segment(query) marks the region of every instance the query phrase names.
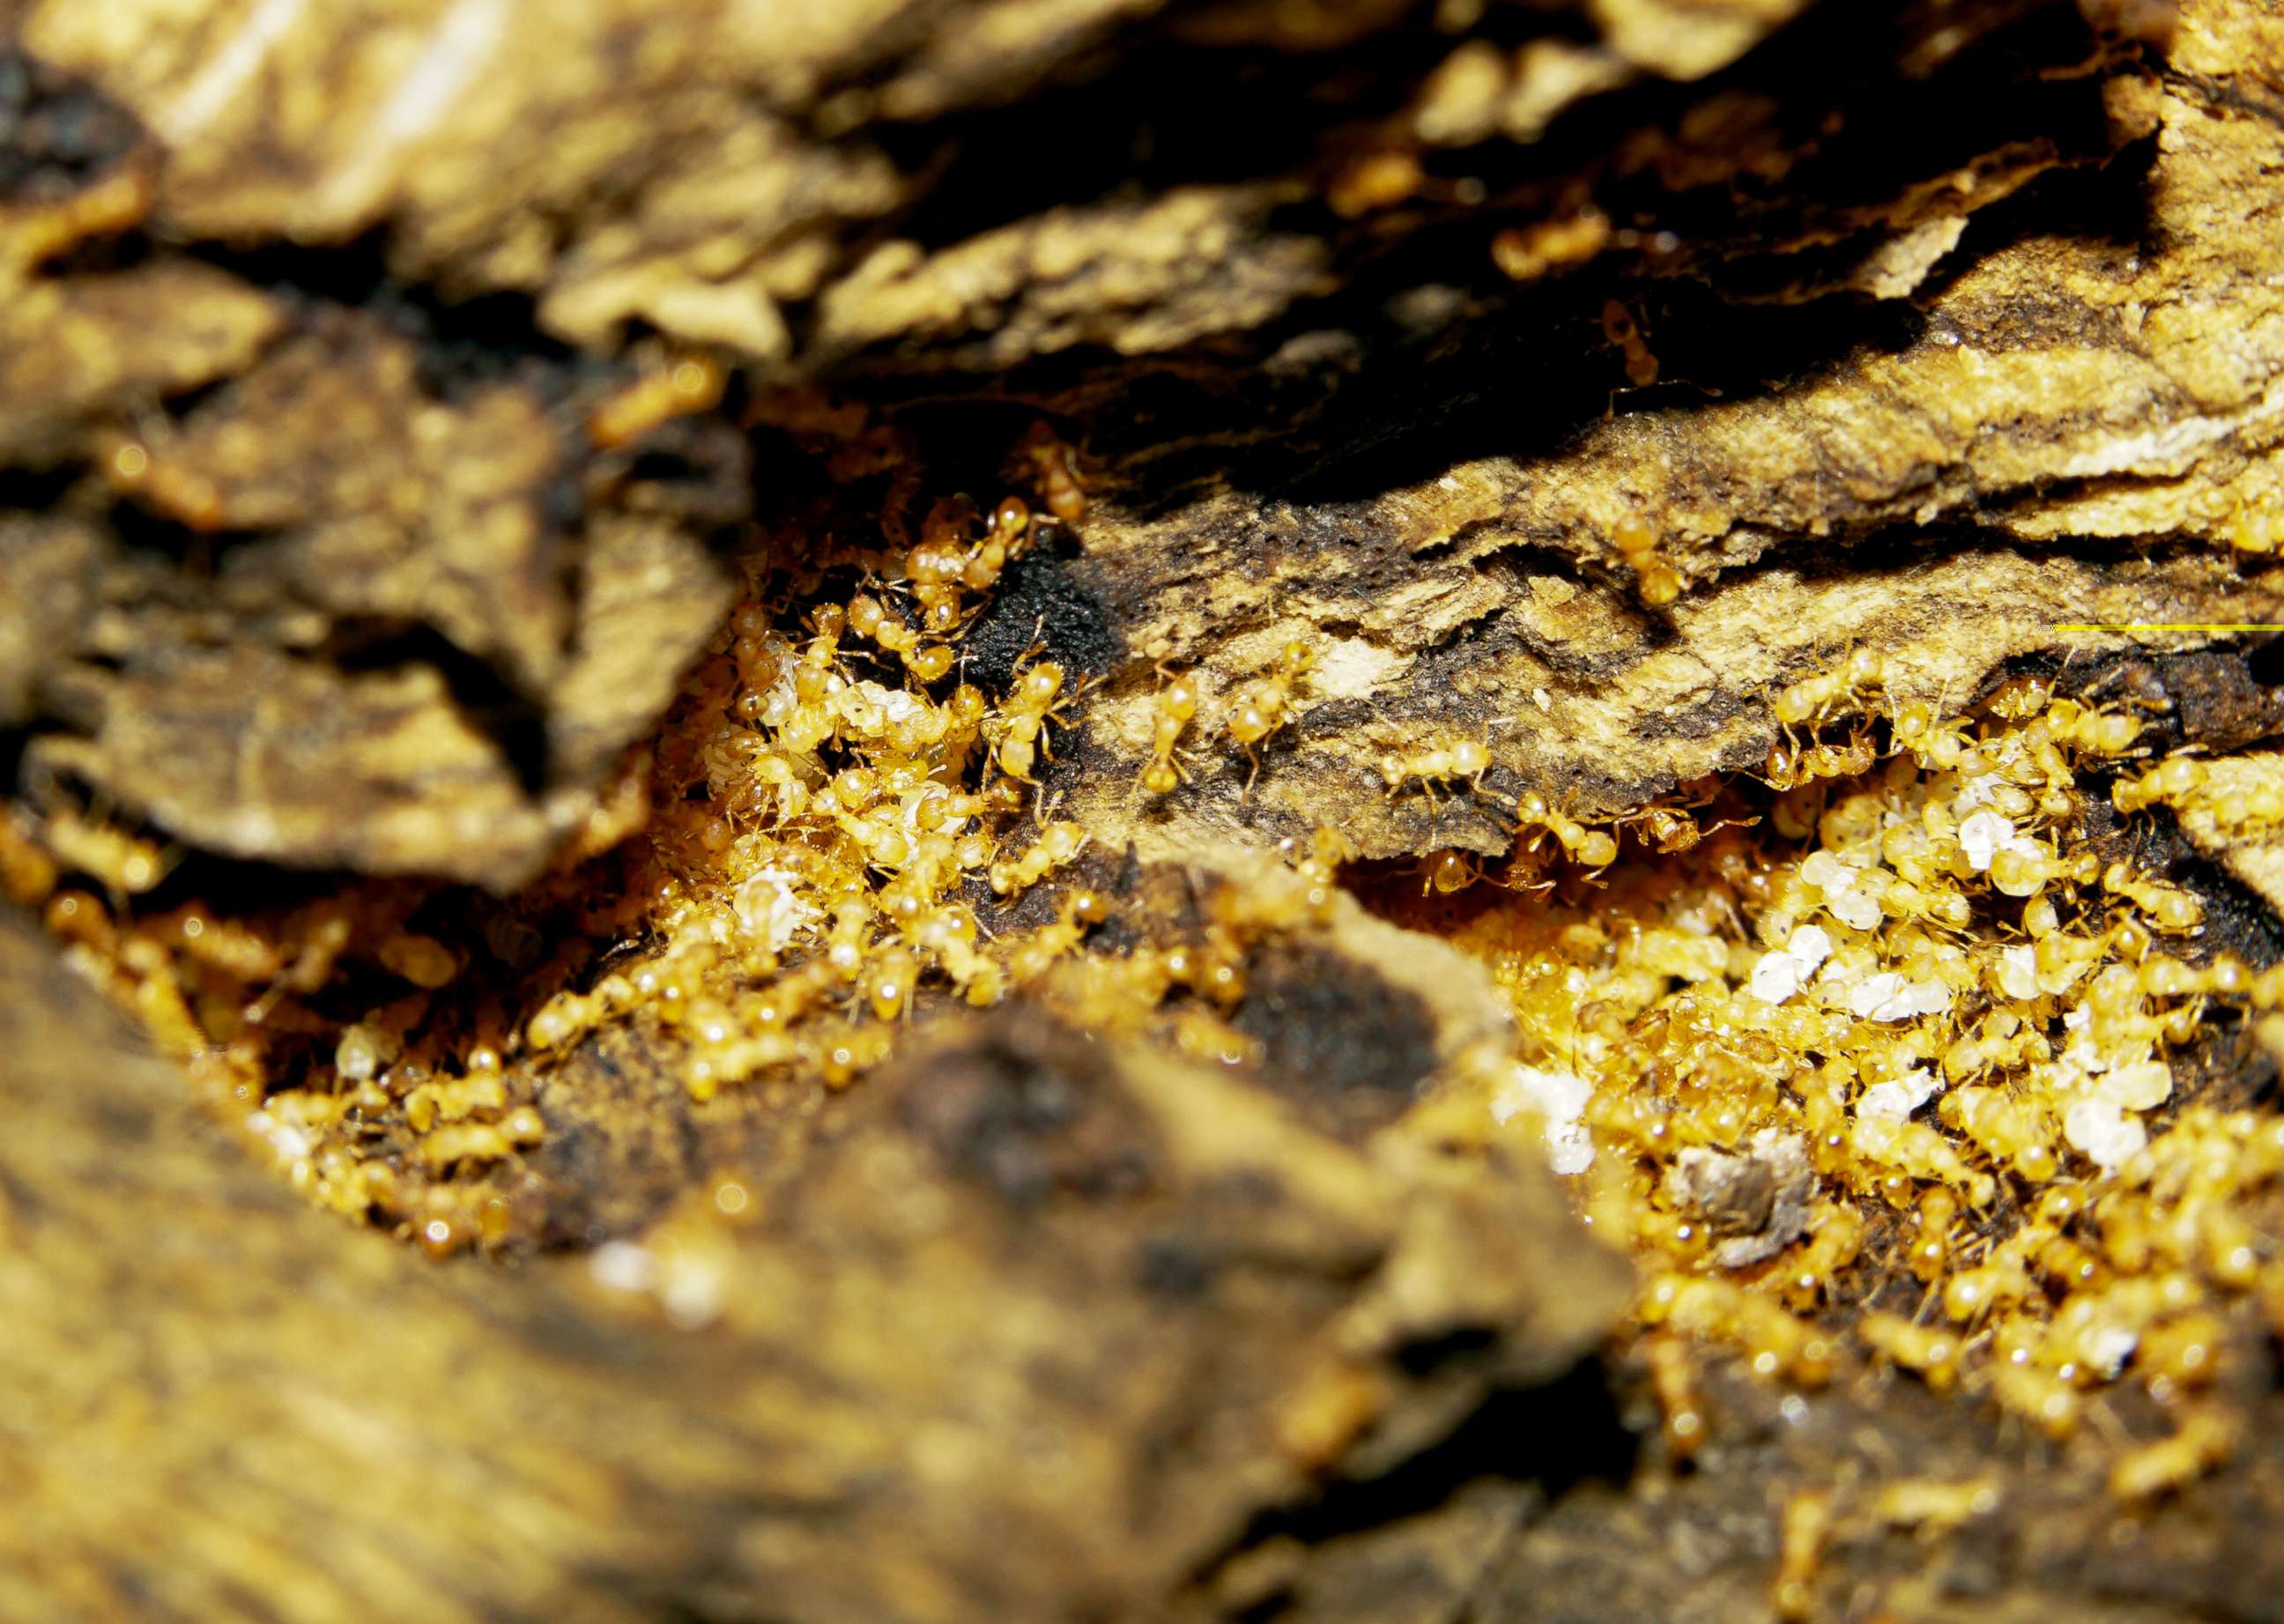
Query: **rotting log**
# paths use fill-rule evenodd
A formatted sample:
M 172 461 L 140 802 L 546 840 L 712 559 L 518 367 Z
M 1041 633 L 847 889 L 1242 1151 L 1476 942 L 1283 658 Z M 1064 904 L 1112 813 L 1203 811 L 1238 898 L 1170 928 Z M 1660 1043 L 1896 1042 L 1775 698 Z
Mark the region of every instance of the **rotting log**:
M 1462 7 L 921 4 L 822 12 L 510 4 L 110 5 L 0 5 L 0 702 L 28 795 L 90 794 L 206 860 L 420 877 L 514 894 L 567 845 L 612 839 L 622 776 L 731 600 L 746 530 L 987 482 L 1034 416 L 1080 443 L 1093 508 L 1068 555 L 1040 561 L 988 629 L 1009 666 L 1037 632 L 1104 681 L 1045 783 L 1110 854 L 1176 866 L 1335 826 L 1373 859 L 1506 847 L 1495 806 L 1387 795 L 1379 760 L 1425 739 L 1482 738 L 1490 790 L 1607 812 L 1766 759 L 1772 691 L 1861 648 L 1895 695 L 1955 707 L 2025 671 L 2149 707 L 2163 743 L 2241 751 L 2284 721 L 2272 652 L 2241 632 L 2068 633 L 2067 622 L 2272 621 L 2282 332 L 2268 225 L 2284 134 L 2284 26 L 2251 1 L 1871 7 L 1673 0 L 1502 12 L 1474 39 Z M 1018 1015 L 938 1029 L 890 1073 L 800 1112 L 693 1113 L 664 1053 L 612 1034 L 554 1075 L 539 1236 L 552 1245 L 640 1234 L 645 1246 L 447 1269 L 301 1211 L 21 926 L 0 933 L 0 1615 L 138 1619 L 1764 1619 L 1787 1497 L 1834 1491 L 1821 1597 L 1923 1620 L 2275 1618 L 2276 1411 L 2265 1329 L 2248 1305 L 2225 1389 L 2254 1441 L 2194 1496 L 2120 1514 L 2095 1441 L 2052 1447 L 1889 1377 L 1802 1396 L 1712 1372 L 1716 1442 L 1685 1470 L 1658 1457 L 1645 1372 L 1619 1352 L 1570 1368 L 1620 1313 L 1623 1284 L 1533 1169 L 1439 1148 L 1401 1119 L 1426 1076 L 1478 1032 L 1457 960 L 1417 940 L 1344 934 L 1286 963 L 1293 1009 L 1419 997 L 1421 1062 L 1370 1046 L 1336 1089 L 1310 1044 L 1263 1026 L 1269 1091 Z M 1226 693 L 1302 630 L 1330 652 L 1258 766 L 1232 752 L 1162 800 L 1137 791 L 1162 662 Z M 2276 854 L 2192 816 L 2179 828 L 2229 946 L 2273 956 Z M 1994 1486 L 1948 1531 L 1882 1519 L 1872 1473 Z M 2210 1048 L 2202 1087 L 2250 1101 L 2273 1086 L 2269 1032 Z M 692 399 L 622 439 L 610 415 L 691 355 Z

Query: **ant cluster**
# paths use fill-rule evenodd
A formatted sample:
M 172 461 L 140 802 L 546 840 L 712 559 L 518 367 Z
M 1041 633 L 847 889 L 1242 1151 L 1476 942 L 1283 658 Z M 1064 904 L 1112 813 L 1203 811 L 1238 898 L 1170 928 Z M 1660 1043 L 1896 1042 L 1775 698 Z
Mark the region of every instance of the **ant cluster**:
M 2273 839 L 2284 828 L 2284 776 L 2274 755 L 2211 759 L 2178 753 L 2137 777 L 2116 780 L 2110 793 L 2116 811 L 2129 815 L 2154 807 L 2165 807 L 2192 824 L 2203 822 L 2235 839 Z
M 2274 827 L 2284 809 L 2273 778 L 2189 755 L 2132 768 L 2147 730 L 2139 716 L 2015 682 L 1967 717 L 1897 697 L 1878 658 L 1862 650 L 1777 693 L 1764 803 L 1695 815 L 1738 791 L 1701 784 L 1614 821 L 1579 817 L 1529 791 L 1514 798 L 1508 896 L 1441 927 L 1491 968 L 1515 1012 L 1523 1046 L 1484 1083 L 1490 1118 L 1537 1117 L 1594 1227 L 1650 1261 L 1636 1317 L 1672 1452 L 1686 1456 L 1705 1435 L 1687 1347 L 1727 1344 L 1761 1377 L 1817 1385 L 1854 1355 L 1981 1394 L 2053 1437 L 2072 1434 L 2104 1385 L 2131 1378 L 2180 1416 L 2175 1434 L 2120 1456 L 2113 1485 L 2130 1499 L 2159 1494 L 2225 1459 L 2233 1433 L 2209 1392 L 2233 1352 L 2225 1303 L 2255 1293 L 2284 1314 L 2284 1277 L 2257 1205 L 2284 1176 L 2284 1118 L 2176 1100 L 2172 1061 L 2223 1011 L 2284 1007 L 2284 972 L 2202 949 L 2199 898 L 2089 844 L 2085 783 L 2109 775 L 2119 815 L 2165 805 L 2236 830 Z M 545 1144 L 539 1081 L 590 1034 L 619 1024 L 668 1036 L 695 1106 L 781 1081 L 845 1086 L 888 1057 L 915 1012 L 1029 995 L 1093 1032 L 1154 1037 L 1197 1059 L 1242 1065 L 1256 1050 L 1234 1020 L 1261 941 L 1326 918 L 1352 853 L 1332 833 L 1256 871 L 1186 878 L 1177 930 L 1137 899 L 1074 881 L 1089 832 L 1054 817 L 1036 779 L 1088 683 L 1036 645 L 997 697 L 964 679 L 962 641 L 1005 569 L 1086 505 L 1069 448 L 1035 432 L 1013 464 L 1043 504 L 938 502 L 914 540 L 886 522 L 880 547 L 752 557 L 745 600 L 566 866 L 464 932 L 438 917 L 436 887 L 375 881 L 234 917 L 163 898 L 174 854 L 90 816 L 0 808 L 0 888 L 43 912 L 71 956 L 254 1127 L 295 1184 L 322 1206 L 391 1224 L 437 1253 L 509 1241 L 516 1215 L 482 1178 Z M 1314 662 L 1297 640 L 1217 707 L 1217 731 L 1251 754 L 1292 719 Z M 1379 763 L 1388 794 L 1488 794 L 1489 741 L 1416 742 Z M 1195 677 L 1162 671 L 1143 790 L 1165 794 L 1184 779 L 1182 739 L 1208 707 Z M 697 409 L 718 386 L 700 371 L 614 405 L 606 439 L 645 414 Z M 1639 526 L 1618 538 L 1647 602 L 1676 589 Z M 1456 893 L 1482 878 L 1473 860 L 1446 852 L 1429 867 L 1430 889 Z M 478 961 L 520 966 L 508 988 L 487 984 Z M 1592 893 L 1553 889 L 1558 864 Z M 1117 911 L 1119 949 L 1094 941 Z M 1625 838 L 1657 860 L 1620 863 Z M 1799 1550 L 1822 1538 L 1803 1512 Z
M 1198 1059 L 1240 1064 L 1256 1046 L 1225 1018 L 1243 1001 L 1256 943 L 1326 916 L 1347 850 L 1331 837 L 1255 874 L 1186 876 L 1177 924 L 1136 902 L 1116 956 L 1082 951 L 1114 908 L 1102 891 L 1068 882 L 1046 908 L 1021 906 L 1033 889 L 1067 880 L 1091 845 L 1080 824 L 1054 819 L 1036 776 L 1089 686 L 1035 644 L 997 698 L 963 679 L 961 644 L 1006 567 L 1086 508 L 1070 449 L 1036 430 L 1011 461 L 1049 511 L 1011 494 L 984 513 L 961 497 L 936 503 L 912 543 L 886 521 L 880 548 L 833 550 L 789 536 L 781 569 L 762 550 L 747 558 L 747 592 L 600 822 L 557 871 L 471 924 L 438 917 L 441 887 L 379 881 L 231 918 L 202 904 L 151 907 L 173 854 L 93 816 L 0 807 L 0 884 L 45 915 L 74 958 L 265 1141 L 291 1181 L 319 1206 L 394 1227 L 436 1254 L 512 1244 L 521 1222 L 501 1178 L 547 1139 L 540 1085 L 583 1041 L 607 1026 L 637 1027 L 676 1064 L 696 1110 L 735 1091 L 785 1082 L 846 1086 L 889 1056 L 915 1011 L 1028 995 L 1096 1030 L 1149 1035 Z M 1231 696 L 1226 732 L 1249 748 L 1278 731 L 1312 661 L 1298 642 Z M 715 380 L 696 375 L 610 405 L 613 438 L 630 414 L 695 409 Z M 1177 677 L 1161 694 L 1161 758 L 1169 768 L 1195 690 Z M 91 876 L 105 895 L 65 882 Z
M 38 906 L 88 971 L 227 1100 L 246 1107 L 294 1183 L 323 1206 L 395 1222 L 439 1253 L 501 1238 L 510 1214 L 455 1183 L 544 1141 L 535 1081 L 551 1060 L 605 1022 L 645 1020 L 680 1034 L 694 1099 L 768 1075 L 800 1073 L 843 1085 L 888 1054 L 896 1026 L 924 995 L 988 1004 L 1043 975 L 1107 915 L 1099 895 L 1070 891 L 1049 924 L 990 939 L 977 915 L 1065 871 L 1088 844 L 1077 825 L 1045 817 L 1034 776 L 1085 687 L 1035 646 L 997 700 L 958 676 L 960 639 L 1008 565 L 1086 508 L 1071 449 L 1042 428 L 1022 441 L 1013 462 L 1053 515 L 1041 519 L 1014 494 L 982 516 L 963 498 L 936 504 L 915 543 L 822 558 L 803 543 L 796 577 L 750 558 L 747 597 L 686 686 L 650 759 L 632 767 L 634 812 L 571 855 L 616 871 L 567 866 L 503 909 L 496 930 L 558 939 L 554 952 L 504 996 L 471 966 L 504 956 L 414 927 L 434 887 L 372 881 L 293 907 L 231 919 L 199 903 L 156 910 L 137 906 L 168 874 L 170 853 L 70 808 L 0 816 L 0 874 L 17 900 Z M 599 443 L 622 443 L 655 418 L 703 409 L 721 390 L 717 373 L 692 363 L 605 402 L 589 427 Z M 827 567 L 859 576 L 844 598 L 822 590 Z M 62 883 L 76 874 L 96 878 L 106 896 Z
M 1298 699 L 1316 663 L 1315 652 L 1304 641 L 1287 639 L 1272 665 L 1234 688 L 1217 723 L 1221 733 L 1247 755 L 1253 768 L 1246 786 L 1248 792 L 1260 770 L 1259 749 L 1294 718 Z M 1181 747 L 1181 738 L 1198 714 L 1201 699 L 1200 684 L 1193 675 L 1172 673 L 1161 662 L 1161 685 L 1152 707 L 1153 735 L 1150 758 L 1137 777 L 1141 787 L 1151 795 L 1167 795 L 1189 777 L 1185 762 L 1192 754 Z
M 1429 745 L 1384 753 L 1377 764 L 1390 800 L 1416 791 L 1433 807 L 1439 805 L 1438 792 L 1466 794 L 1507 807 L 1514 819 L 1508 832 L 1514 840 L 1492 882 L 1511 890 L 1542 892 L 1554 888 L 1558 867 L 1564 863 L 1586 879 L 1616 860 L 1620 850 L 1616 834 L 1574 817 L 1537 791 L 1514 795 L 1484 786 L 1483 778 L 1494 764 L 1488 737 Z M 1448 849 L 1436 853 L 1424 866 L 1425 890 L 1445 894 L 1464 890 L 1490 875 L 1466 854 Z M 1677 832 L 1684 824 L 1693 832 L 1699 827 L 1682 810 L 1657 808 L 1669 838 L 1694 839 Z
M 512 1027 L 495 1008 L 453 1015 L 440 995 L 463 978 L 472 955 L 419 927 L 428 887 L 378 880 L 231 915 L 200 902 L 163 903 L 152 897 L 176 856 L 149 839 L 59 807 L 42 816 L 13 802 L 0 808 L 0 893 L 20 906 L 37 908 L 68 962 L 137 1019 L 160 1048 L 182 1061 L 206 1102 L 235 1116 L 270 1150 L 294 1188 L 322 1206 L 385 1219 L 437 1254 L 505 1238 L 512 1216 L 505 1200 L 451 1186 L 450 1175 L 505 1161 L 541 1144 L 546 1134 L 528 1080 L 503 1063 Z M 343 1016 L 337 994 L 343 985 L 363 988 L 358 1008 Z
M 1488 964 L 1510 996 L 1524 1039 L 1521 1059 L 1485 1097 L 1494 1117 L 1531 1113 L 1596 1229 L 1647 1260 L 1637 1318 L 1675 1455 L 1693 1449 L 1704 1429 L 1680 1350 L 1689 1339 L 1733 1346 L 1761 1377 L 1820 1385 L 1849 1353 L 1979 1394 L 2052 1437 L 2072 1435 L 2105 1384 L 2131 1379 L 2179 1417 L 2176 1434 L 2120 1456 L 2112 1485 L 2123 1497 L 2145 1498 L 2209 1470 L 2227 1454 L 2228 1425 L 2206 1394 L 2231 1354 L 2225 1303 L 2247 1292 L 2284 1304 L 2284 1275 L 2255 1205 L 2284 1175 L 2284 1118 L 2176 1100 L 2172 1057 L 2209 1034 L 2217 1011 L 2266 1012 L 2284 1005 L 2284 972 L 2202 949 L 2203 908 L 2196 895 L 2087 844 L 2082 776 L 2113 772 L 2139 748 L 2143 721 L 2018 680 L 1970 716 L 1943 721 L 1925 704 L 1889 702 L 1879 660 L 1861 652 L 1774 697 L 1785 738 L 1767 762 L 1767 829 L 1700 826 L 1683 811 L 1653 808 L 1629 820 L 1644 843 L 1687 859 L 1607 867 L 1590 902 L 1493 903 L 1452 928 L 1457 943 Z M 2206 795 L 2233 827 L 2272 821 L 2277 791 L 2192 756 L 2116 778 L 2119 811 Z M 1813 742 L 1826 723 L 1854 729 L 1843 745 Z M 1598 869 L 1616 851 L 1563 843 Z

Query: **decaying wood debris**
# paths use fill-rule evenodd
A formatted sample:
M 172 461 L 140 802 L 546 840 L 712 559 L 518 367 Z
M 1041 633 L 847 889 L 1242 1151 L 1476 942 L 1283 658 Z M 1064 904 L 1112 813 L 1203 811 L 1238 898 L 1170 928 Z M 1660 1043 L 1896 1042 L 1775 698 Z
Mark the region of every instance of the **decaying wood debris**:
M 1902 717 L 2054 692 L 2132 722 L 2126 762 L 2079 761 L 2087 846 L 2121 908 L 2192 907 L 2217 1013 L 2175 1047 L 2165 1105 L 2271 1113 L 2280 1018 L 2248 993 L 2284 943 L 2284 674 L 2266 637 L 2284 595 L 2284 299 L 2270 229 L 2284 168 L 2284 21 L 2257 0 L 1582 0 L 1571 4 L 963 0 L 798 6 L 512 0 L 0 0 L 0 1616 L 47 1619 L 1547 1620 L 2279 1617 L 2276 1290 L 2230 1297 L 2187 1411 L 2134 1390 L 2049 1437 L 1894 1352 L 1797 1385 L 1637 1325 L 1628 1260 L 1574 1213 L 1533 1140 L 1461 1118 L 1515 1039 L 1505 985 L 1453 942 L 1535 863 L 1691 847 L 1770 822 L 1805 749 L 1872 772 L 1874 712 L 1784 699 L 1858 671 L 1900 770 Z M 601 889 L 659 875 L 626 851 L 707 830 L 667 777 L 724 662 L 776 660 L 744 617 L 845 612 L 942 496 L 1030 496 L 924 694 L 973 682 L 1001 765 L 1026 675 L 1050 662 L 1035 787 L 998 828 L 1069 888 L 943 887 L 986 934 L 1051 944 L 1029 995 L 867 984 L 880 1064 L 716 1090 L 701 1019 L 598 1018 L 583 999 L 658 935 Z M 401 1098 L 361 1152 L 463 1205 L 372 1197 L 369 1216 L 454 1261 L 308 1212 L 242 1128 L 262 1098 L 372 1082 L 365 1009 L 418 1007 L 505 1091 L 431 1167 Z M 1668 1186 L 1746 1269 L 1819 1234 L 1799 1137 L 1696 1159 Z M 1173 965 L 1134 1021 L 1058 969 L 1107 895 L 1126 910 L 1089 951 Z M 253 968 L 165 1008 L 137 911 Z M 1916 1323 L 1902 1204 L 1870 1221 L 1858 1300 Z M 293 1073 L 247 1082 L 199 1050 L 272 1019 Z M 1961 1247 L 1999 1246 L 2022 1194 L 1994 1197 Z M 1591 914 L 1603 857 L 1555 894 Z M 1217 994 L 1197 949 L 1240 942 Z

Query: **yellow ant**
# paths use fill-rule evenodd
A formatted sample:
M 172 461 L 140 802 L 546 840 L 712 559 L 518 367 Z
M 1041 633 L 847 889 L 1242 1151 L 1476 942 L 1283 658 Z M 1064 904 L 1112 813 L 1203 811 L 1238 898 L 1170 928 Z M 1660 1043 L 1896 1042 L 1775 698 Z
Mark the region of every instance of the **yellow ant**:
M 1640 324 L 1624 303 L 1614 298 L 1606 301 L 1600 316 L 1606 341 L 1624 355 L 1624 369 L 1630 383 L 1638 387 L 1646 387 L 1656 382 L 1659 375 L 1659 363 L 1644 339 Z
M 1545 835 L 1552 835 L 1563 850 L 1584 867 L 1595 871 L 1607 867 L 1619 855 L 1616 838 L 1606 830 L 1590 828 L 1552 806 L 1544 795 L 1528 791 L 1516 802 L 1518 832 L 1533 827 L 1544 832 L 1526 843 L 1524 850 L 1536 850 Z
M 1170 674 L 1161 660 L 1156 668 L 1163 684 L 1154 701 L 1153 757 L 1138 775 L 1143 789 L 1153 794 L 1165 794 L 1187 779 L 1178 747 L 1179 738 L 1196 714 L 1199 695 L 1195 683 L 1187 675 Z
M 1838 667 L 1794 683 L 1776 694 L 1772 708 L 1777 721 L 1787 728 L 1820 724 L 1857 707 L 1862 695 L 1885 690 L 1884 663 L 1872 650 L 1852 647 Z
M 1454 746 L 1440 746 L 1409 753 L 1391 753 L 1381 756 L 1379 766 L 1391 800 L 1415 779 L 1432 803 L 1435 799 L 1434 784 L 1465 781 L 1471 790 L 1481 790 L 1481 780 L 1492 763 L 1484 742 L 1464 740 Z
M 1670 605 L 1679 597 L 1685 585 L 1679 574 L 1663 562 L 1658 551 L 1656 536 L 1648 525 L 1638 517 L 1631 514 L 1619 521 L 1611 533 L 1611 543 L 1637 577 L 1637 593 L 1644 605 L 1658 609 Z
M 179 861 L 179 854 L 124 832 L 100 818 L 86 818 L 66 808 L 50 813 L 40 829 L 40 839 L 60 864 L 89 874 L 106 887 L 116 910 L 123 910 L 127 898 L 153 890 Z
M 1447 894 L 1466 889 L 1484 877 L 1479 860 L 1471 854 L 1448 848 L 1420 863 L 1417 870 L 1422 878 L 1421 894 Z
M 1225 725 L 1231 737 L 1245 748 L 1253 764 L 1245 790 L 1248 795 L 1261 767 L 1257 748 L 1289 721 L 1295 695 L 1315 665 L 1315 655 L 1308 645 L 1296 638 L 1285 643 L 1277 662 L 1270 670 L 1241 685 L 1232 697 L 1232 710 Z
M 605 450 L 625 447 L 672 418 L 709 411 L 721 399 L 726 379 L 721 365 L 707 356 L 683 357 L 661 371 L 639 379 L 600 402 L 588 418 L 587 429 L 591 442 Z
M 1777 744 L 1770 748 L 1761 776 L 1772 788 L 1782 792 L 1797 789 L 1821 779 L 1839 779 L 1858 777 L 1869 771 L 1878 758 L 1869 732 L 1859 731 L 1845 745 L 1814 744 L 1803 748 Z
M 1075 525 L 1084 518 L 1089 504 L 1079 473 L 1076 451 L 1043 420 L 1033 423 L 1018 449 L 1018 461 L 1027 463 L 1037 477 L 1039 489 L 1048 509 L 1060 522 Z
M 1032 769 L 1042 754 L 1052 761 L 1052 747 L 1046 734 L 1048 723 L 1065 721 L 1063 714 L 1092 685 L 1090 682 L 1066 694 L 1063 689 L 1065 672 L 1060 662 L 1041 660 L 1030 664 L 1044 645 L 1036 640 L 1016 663 L 1018 681 L 1001 714 L 994 757 L 1001 771 L 1012 778 L 1032 783 Z

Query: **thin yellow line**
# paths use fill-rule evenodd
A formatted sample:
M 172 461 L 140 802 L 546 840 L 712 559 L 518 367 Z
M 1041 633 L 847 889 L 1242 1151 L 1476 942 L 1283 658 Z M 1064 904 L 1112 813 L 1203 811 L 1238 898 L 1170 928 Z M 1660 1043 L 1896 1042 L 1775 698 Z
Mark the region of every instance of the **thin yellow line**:
M 2266 630 L 2284 630 L 2284 623 L 2067 623 L 2055 625 L 2054 629 L 2068 632 L 2104 631 L 2154 631 L 2231 632 Z

